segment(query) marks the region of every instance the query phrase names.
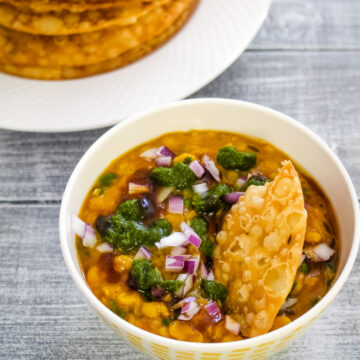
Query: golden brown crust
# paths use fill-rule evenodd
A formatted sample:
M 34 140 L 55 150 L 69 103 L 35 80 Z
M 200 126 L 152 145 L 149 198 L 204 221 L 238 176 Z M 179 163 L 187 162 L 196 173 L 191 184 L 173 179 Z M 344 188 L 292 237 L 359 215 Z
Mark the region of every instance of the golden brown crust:
M 30 10 L 34 12 L 41 13 L 53 11 L 59 12 L 65 10 L 73 12 L 83 12 L 89 10 L 104 9 L 123 6 L 127 6 L 135 4 L 140 4 L 144 2 L 144 1 L 150 3 L 157 0 L 66 0 L 68 1 L 60 0 L 2 0 L 2 2 L 12 5 L 20 9 L 26 9 Z
M 49 80 L 70 79 L 85 77 L 113 70 L 120 67 L 127 65 L 145 56 L 163 44 L 175 34 L 187 21 L 199 0 L 193 0 L 190 7 L 185 10 L 175 22 L 160 35 L 143 43 L 138 47 L 127 52 L 116 58 L 88 66 L 78 67 L 55 67 L 23 66 L 14 65 L 10 64 L 0 63 L 0 70 L 15 75 L 29 78 Z
M 165 32 L 190 5 L 192 0 L 176 0 L 157 8 L 139 19 L 136 24 L 128 26 L 117 26 L 95 32 L 65 36 L 50 36 L 34 35 L 13 31 L 0 27 L 0 63 L 28 67 L 45 67 L 49 68 L 64 67 L 77 67 L 98 64 L 107 60 L 119 58 L 120 55 L 136 48 Z
M 295 169 L 290 161 L 286 161 L 279 173 L 273 181 L 263 186 L 250 186 L 244 195 L 226 216 L 222 230 L 217 237 L 218 244 L 214 256 L 215 261 L 214 266 L 216 279 L 226 285 L 229 291 L 226 305 L 231 315 L 240 322 L 242 334 L 249 337 L 257 336 L 268 332 L 271 328 L 275 318 L 291 289 L 301 257 L 306 227 L 307 214 L 304 208 L 304 200 L 300 180 Z
M 158 7 L 167 3 L 171 0 L 158 0 L 151 2 L 147 2 L 132 4 L 126 6 L 104 9 L 89 10 L 79 13 L 75 13 L 65 10 L 58 12 L 36 13 L 28 9 L 21 9 L 5 3 L 0 3 L 0 25 L 9 29 L 33 34 L 48 35 L 66 35 L 83 33 L 97 31 L 113 26 L 127 26 L 135 24 L 139 18 L 147 14 Z

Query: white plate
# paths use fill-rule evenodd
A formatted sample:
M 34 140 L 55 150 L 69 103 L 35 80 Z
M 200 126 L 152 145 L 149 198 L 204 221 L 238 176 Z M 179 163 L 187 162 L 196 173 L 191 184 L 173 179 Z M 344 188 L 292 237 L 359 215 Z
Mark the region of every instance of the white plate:
M 171 40 L 152 54 L 129 66 L 104 74 L 82 79 L 63 81 L 41 81 L 24 79 L 0 73 L 0 127 L 22 131 L 56 132 L 85 130 L 112 125 L 133 114 L 151 107 L 186 97 L 206 85 L 232 64 L 245 49 L 257 32 L 265 18 L 270 4 L 270 0 L 201 0 L 198 8 L 186 26 Z

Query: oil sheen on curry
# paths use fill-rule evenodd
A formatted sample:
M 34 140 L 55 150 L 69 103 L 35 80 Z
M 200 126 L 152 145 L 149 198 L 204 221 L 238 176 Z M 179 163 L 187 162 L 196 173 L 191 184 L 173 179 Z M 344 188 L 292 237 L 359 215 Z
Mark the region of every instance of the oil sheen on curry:
M 326 294 L 336 274 L 339 242 L 335 219 L 329 202 L 317 184 L 302 172 L 285 154 L 269 143 L 234 133 L 195 130 L 187 132 L 169 133 L 135 148 L 115 159 L 100 176 L 86 197 L 79 215 L 72 218 L 80 264 L 86 281 L 97 298 L 117 315 L 140 328 L 165 337 L 191 342 L 228 342 L 261 335 L 288 324 L 311 308 Z

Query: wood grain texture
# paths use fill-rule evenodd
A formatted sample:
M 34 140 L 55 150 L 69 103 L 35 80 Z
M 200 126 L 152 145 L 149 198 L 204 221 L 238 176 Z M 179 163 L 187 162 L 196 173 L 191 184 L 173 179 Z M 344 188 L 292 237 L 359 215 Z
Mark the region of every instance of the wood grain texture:
M 58 238 L 58 214 L 61 197 L 70 173 L 84 152 L 106 129 L 77 133 L 55 134 L 29 134 L 0 130 L 0 359 L 105 359 L 146 360 L 144 356 L 128 346 L 99 319 L 84 300 L 69 275 L 63 261 Z M 290 115 L 316 132 L 334 149 L 348 170 L 360 195 L 360 2 L 356 0 L 274 0 L 268 17 L 263 28 L 246 53 L 228 70 L 212 83 L 194 95 L 194 97 L 224 97 L 246 100 L 266 105 Z M 327 311 L 298 341 L 272 359 L 277 360 L 301 360 L 308 358 L 315 360 L 360 359 L 360 311 L 357 306 L 360 295 L 360 257 L 344 288 Z

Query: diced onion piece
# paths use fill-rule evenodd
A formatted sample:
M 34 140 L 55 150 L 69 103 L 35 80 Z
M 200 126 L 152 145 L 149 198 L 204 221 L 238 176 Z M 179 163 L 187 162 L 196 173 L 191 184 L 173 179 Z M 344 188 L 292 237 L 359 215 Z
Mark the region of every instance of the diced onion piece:
M 186 244 L 187 242 L 186 238 L 183 233 L 179 232 L 173 232 L 172 234 L 168 236 L 161 239 L 160 242 L 155 244 L 159 249 L 169 247 L 176 247 L 181 246 Z
M 150 191 L 149 187 L 145 185 L 138 184 L 130 182 L 128 186 L 128 191 L 130 195 L 135 194 L 145 193 L 149 193 Z
M 180 297 L 185 297 L 188 292 L 192 289 L 194 281 L 194 276 L 189 274 L 180 274 L 177 278 L 176 280 L 185 282 L 175 294 L 175 296 Z
M 184 204 L 183 197 L 180 195 L 175 195 L 171 197 L 170 196 L 168 209 L 170 213 L 179 214 L 183 214 L 184 208 Z
M 235 335 L 239 335 L 240 331 L 240 324 L 231 317 L 232 316 L 226 315 L 225 320 L 225 328 L 229 331 Z
M 234 186 L 237 189 L 241 189 L 245 184 L 247 180 L 247 179 L 243 177 L 239 177 Z
M 155 161 L 156 165 L 160 167 L 170 167 L 172 164 L 172 157 L 168 156 L 160 156 L 162 157 L 158 157 Z
M 175 155 L 170 149 L 165 146 L 160 146 L 157 150 L 156 152 L 157 156 L 161 157 L 162 156 L 171 157 L 172 159 L 176 156 Z
M 99 245 L 96 248 L 97 251 L 104 253 L 108 252 L 112 252 L 113 250 L 113 248 L 107 243 L 103 243 Z
M 207 280 L 215 280 L 215 277 L 213 271 L 211 270 L 208 275 L 207 278 Z
M 174 190 L 174 187 L 170 186 L 168 187 L 162 187 L 158 189 L 156 196 L 156 201 L 159 203 L 161 203 L 166 200 L 169 196 Z
M 94 230 L 91 225 L 88 224 L 83 221 L 74 214 L 72 216 L 72 229 L 82 240 L 83 245 L 87 247 L 94 247 L 97 241 L 97 238 Z
M 206 311 L 207 311 L 210 316 L 215 317 L 218 313 L 219 315 L 220 311 L 216 303 L 217 302 L 212 302 L 210 303 L 204 307 Z
M 335 252 L 335 250 L 330 247 L 325 243 L 322 243 L 317 245 L 305 248 L 304 251 L 305 255 L 309 257 L 312 261 L 317 262 L 321 262 L 329 260 L 331 257 Z
M 290 308 L 297 303 L 298 300 L 295 298 L 290 298 L 286 299 L 285 303 L 281 306 L 280 310 L 286 310 Z
M 140 153 L 140 157 L 141 157 L 152 160 L 153 158 L 154 160 L 157 156 L 157 154 L 158 148 L 152 148 L 150 149 L 149 149 L 145 151 L 141 154 Z
M 138 251 L 134 257 L 134 260 L 139 259 L 149 259 L 153 256 L 152 255 L 151 251 L 146 248 L 145 246 L 141 246 Z
M 239 197 L 244 195 L 244 192 L 232 192 L 234 193 L 229 193 L 224 196 L 224 201 L 230 204 L 236 204 L 239 198 Z
M 215 164 L 213 160 L 212 160 L 206 155 L 204 155 L 203 159 L 204 165 L 206 169 L 217 182 L 220 182 L 220 176 L 219 171 Z
M 186 259 L 184 263 L 184 272 L 185 272 L 192 275 L 196 274 L 199 264 L 200 259 L 198 258 L 200 257 L 195 257 L 197 258 Z
M 172 306 L 171 305 L 171 309 L 177 309 L 183 307 L 184 304 L 189 302 L 197 300 L 196 299 L 196 297 L 192 296 L 193 297 L 188 297 L 183 299 Z
M 180 316 L 176 319 L 186 321 L 190 320 L 199 312 L 201 308 L 199 304 L 194 300 L 189 302 L 188 302 L 182 307 Z
M 187 240 L 189 242 L 198 248 L 201 244 L 202 240 L 201 239 L 191 227 L 184 222 L 183 221 L 180 225 L 181 229 Z
M 201 178 L 205 172 L 204 168 L 201 165 L 198 160 L 193 160 L 189 165 L 190 168 L 198 178 Z
M 192 187 L 194 191 L 195 192 L 199 194 L 201 194 L 207 191 L 208 190 L 208 186 L 207 183 L 203 182 L 205 183 L 201 183 L 193 185 Z
M 215 280 L 215 278 L 214 274 L 212 270 L 210 272 L 207 268 L 203 262 L 201 265 L 201 278 L 209 280 Z
M 172 251 L 171 249 L 170 255 L 174 256 L 179 255 L 184 255 L 187 251 L 187 249 L 185 247 L 181 246 L 175 246 L 177 247 L 173 247 Z M 183 235 L 184 234 L 180 233 L 181 234 Z
M 171 271 L 175 272 L 182 271 L 184 266 L 185 259 L 184 256 L 172 256 L 168 255 L 166 256 L 165 265 L 165 271 Z

